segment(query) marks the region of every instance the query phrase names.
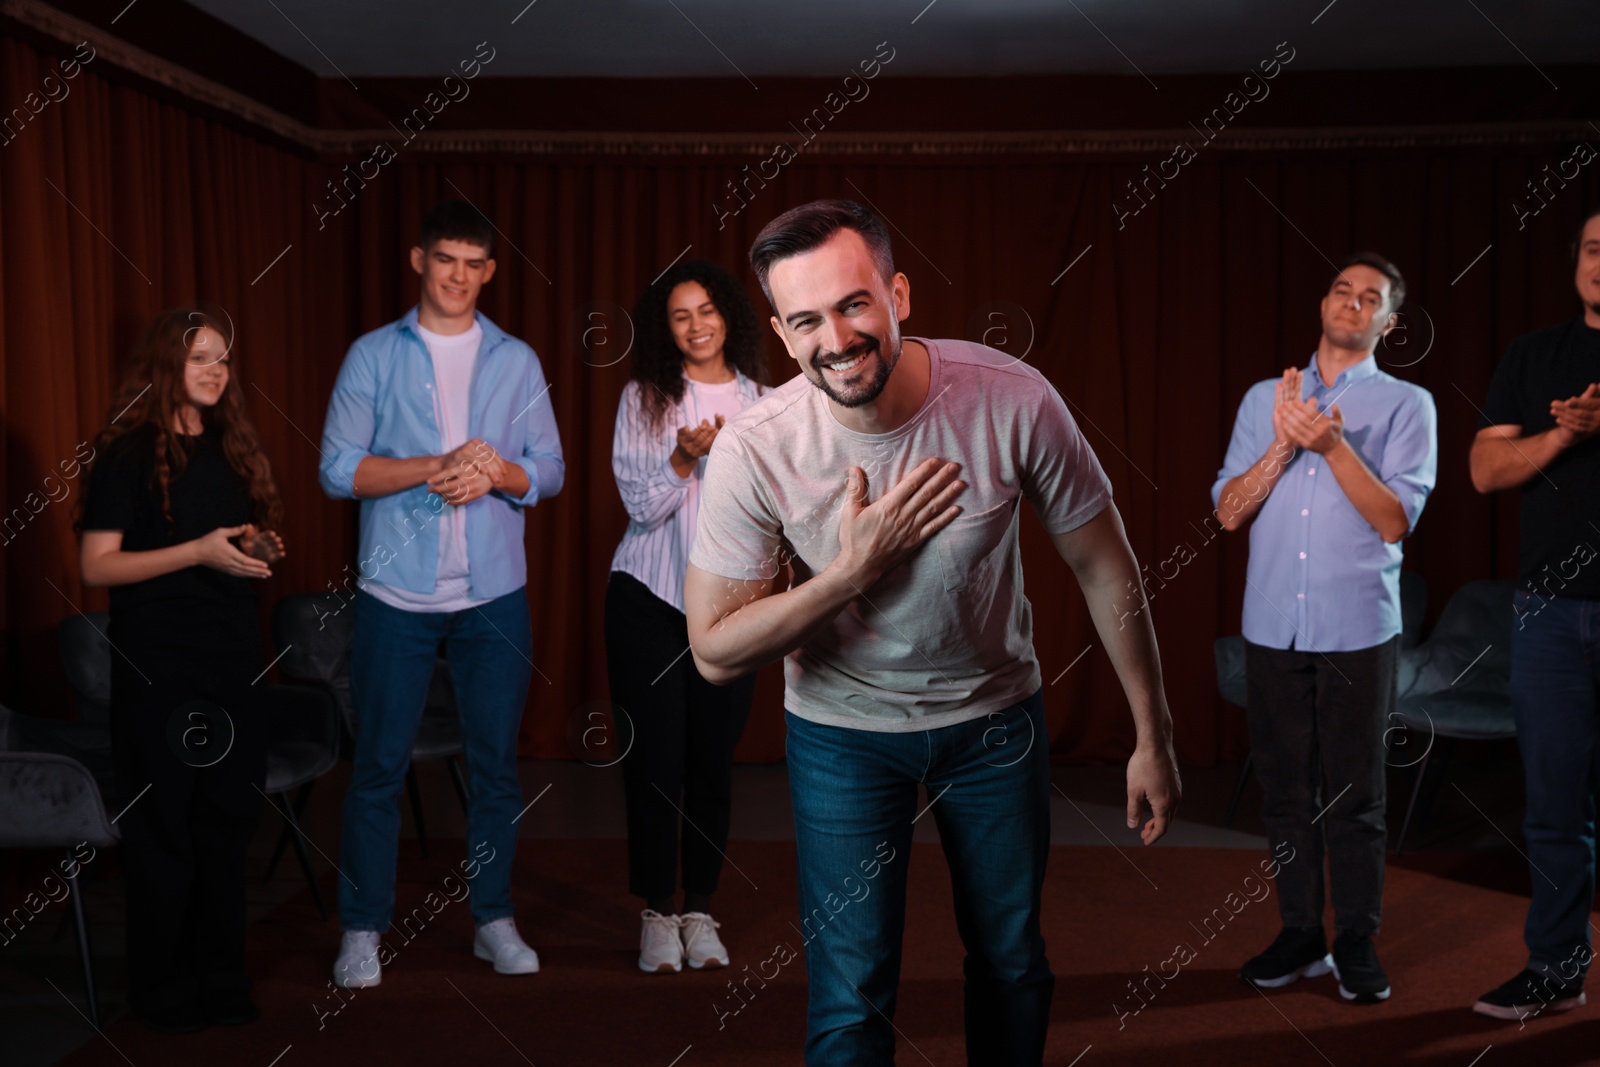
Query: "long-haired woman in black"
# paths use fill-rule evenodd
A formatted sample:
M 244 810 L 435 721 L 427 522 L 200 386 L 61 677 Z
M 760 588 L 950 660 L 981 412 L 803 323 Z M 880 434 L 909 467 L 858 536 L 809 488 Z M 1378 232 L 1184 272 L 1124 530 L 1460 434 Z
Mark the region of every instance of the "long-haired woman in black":
M 266 668 L 254 586 L 283 555 L 281 505 L 267 459 L 242 405 L 230 321 L 196 306 L 163 313 L 139 340 L 96 443 L 82 524 L 81 567 L 85 585 L 110 587 L 112 663 L 111 723 L 122 842 L 120 853 L 126 878 L 129 1003 L 136 1015 L 154 1029 L 176 1033 L 255 1019 L 245 968 L 245 853 L 260 813 L 264 758 L 253 685 Z

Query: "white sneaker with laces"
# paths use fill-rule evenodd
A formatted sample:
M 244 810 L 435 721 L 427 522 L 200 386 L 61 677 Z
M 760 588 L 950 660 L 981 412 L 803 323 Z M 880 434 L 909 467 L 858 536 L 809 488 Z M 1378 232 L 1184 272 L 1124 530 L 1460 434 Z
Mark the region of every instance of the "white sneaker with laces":
M 495 972 L 501 974 L 529 974 L 539 972 L 538 954 L 522 940 L 517 930 L 513 918 L 507 917 L 477 927 L 474 942 L 474 955 L 479 959 L 493 962 Z
M 680 933 L 681 919 L 677 914 L 666 916 L 652 909 L 646 909 L 641 914 L 642 921 L 641 952 L 638 963 L 640 969 L 648 973 L 677 973 L 681 971 L 684 954 Z
M 697 969 L 725 967 L 729 965 L 728 951 L 715 931 L 721 926 L 709 914 L 701 912 L 690 912 L 681 916 L 680 920 L 684 949 L 690 968 Z
M 378 956 L 380 934 L 376 931 L 350 930 L 343 933 L 340 951 L 333 968 L 334 983 L 337 987 L 347 989 L 363 989 L 379 986 L 381 979 L 381 968 Z

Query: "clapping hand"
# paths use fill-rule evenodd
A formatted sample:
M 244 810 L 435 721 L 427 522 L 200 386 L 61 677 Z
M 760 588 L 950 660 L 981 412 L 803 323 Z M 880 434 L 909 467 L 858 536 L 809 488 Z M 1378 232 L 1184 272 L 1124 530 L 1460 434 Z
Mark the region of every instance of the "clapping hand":
M 244 536 L 256 529 L 249 524 L 231 527 L 219 527 L 193 541 L 196 563 L 215 569 L 232 576 L 263 579 L 271 576 L 270 568 L 265 560 L 245 552 L 233 544 L 232 538 Z M 252 539 L 252 545 L 261 537 L 256 533 Z
M 727 420 L 721 414 L 715 416 L 715 423 L 703 419 L 697 427 L 680 427 L 677 432 L 678 447 L 691 459 L 696 461 L 709 453 L 716 436 Z
M 497 488 L 504 475 L 505 462 L 490 444 L 478 438 L 474 438 L 442 457 L 442 469 L 427 480 L 428 491 L 441 496 L 447 503 L 459 507 L 479 498 Z
M 1564 400 L 1551 401 L 1550 412 L 1556 423 L 1556 428 L 1563 444 L 1569 446 L 1582 442 L 1600 432 L 1600 383 L 1591 383 L 1581 394 Z
M 275 531 L 259 529 L 251 523 L 244 528 L 244 532 L 239 535 L 238 548 L 245 554 L 270 565 L 285 557 L 286 551 L 282 537 Z
M 1300 448 L 1322 454 L 1330 452 L 1343 442 L 1344 419 L 1336 402 L 1326 411 L 1320 411 L 1314 398 L 1300 399 L 1303 372 L 1292 368 L 1285 371 L 1283 381 L 1277 386 L 1277 399 L 1273 412 L 1273 425 L 1277 439 Z
M 1272 417 L 1275 441 L 1293 446 L 1294 442 L 1290 437 L 1282 417 L 1285 403 L 1299 403 L 1302 386 L 1302 372 L 1297 368 L 1290 367 L 1285 370 L 1281 380 L 1276 386 Z
M 1311 399 L 1284 404 L 1281 418 L 1290 441 L 1298 447 L 1324 455 L 1343 443 L 1344 420 L 1337 402 L 1327 412 L 1319 412 L 1315 401 Z

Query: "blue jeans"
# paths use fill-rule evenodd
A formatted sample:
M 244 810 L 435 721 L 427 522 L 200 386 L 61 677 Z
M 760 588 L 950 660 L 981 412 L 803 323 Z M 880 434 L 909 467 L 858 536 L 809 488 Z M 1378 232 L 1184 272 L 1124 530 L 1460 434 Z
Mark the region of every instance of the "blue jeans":
M 1521 590 L 1515 594 L 1516 623 L 1512 635 L 1511 693 L 1526 780 L 1525 833 L 1533 895 L 1524 929 L 1531 969 L 1568 978 L 1587 971 L 1590 948 L 1589 916 L 1596 892 L 1595 820 L 1594 793 L 1600 776 L 1600 600 L 1537 596 Z
M 1048 745 L 1041 690 L 1021 703 L 966 723 L 928 731 L 891 733 L 823 726 L 786 713 L 788 767 L 798 855 L 799 891 L 809 986 L 805 1063 L 810 1067 L 893 1063 L 895 1016 L 913 822 L 920 817 L 918 784 L 926 785 L 950 871 L 959 934 L 965 947 L 965 1024 L 969 1064 L 1040 1064 L 1054 983 L 1040 929 L 1040 904 L 1050 840 Z
M 359 721 L 350 783 L 344 803 L 339 910 L 343 930 L 384 930 L 393 916 L 401 795 L 440 642 L 444 641 L 461 725 L 468 781 L 467 852 L 478 865 L 471 886 L 471 913 L 479 925 L 512 915 L 510 880 L 522 794 L 516 765 L 517 737 L 531 676 L 531 621 L 524 588 L 475 608 L 457 612 L 413 612 L 395 608 L 363 592 L 357 594 L 350 673 L 352 697 Z

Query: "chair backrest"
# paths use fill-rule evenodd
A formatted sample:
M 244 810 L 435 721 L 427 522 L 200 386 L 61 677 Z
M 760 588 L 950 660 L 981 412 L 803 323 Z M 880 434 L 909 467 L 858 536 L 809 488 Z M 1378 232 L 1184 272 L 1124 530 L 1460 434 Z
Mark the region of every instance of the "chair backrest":
M 348 737 L 352 742 L 359 731 L 359 718 L 353 701 L 350 679 L 350 651 L 354 633 L 354 607 L 350 601 L 331 593 L 289 595 L 280 600 L 274 609 L 273 630 L 275 643 L 286 648 L 277 664 L 284 681 L 320 687 L 333 695 Z M 437 655 L 424 709 L 425 717 L 454 719 L 458 713 L 446 658 Z
M 267 732 L 267 765 L 264 792 L 271 794 L 297 788 L 327 772 L 338 760 L 342 727 L 336 699 L 329 685 L 286 684 L 256 686 Z
M 332 694 L 346 728 L 353 737 L 356 731 L 357 721 L 350 690 L 349 665 L 350 649 L 354 631 L 354 609 L 349 600 L 327 593 L 290 595 L 282 598 L 273 609 L 273 631 L 275 644 L 287 648 L 278 662 L 279 673 L 287 681 L 317 686 Z
M 1240 708 L 1247 708 L 1247 686 L 1244 667 L 1246 643 L 1241 635 L 1231 635 L 1219 638 L 1214 643 L 1214 659 L 1219 693 L 1226 702 Z
M 1426 580 L 1417 572 L 1402 572 L 1400 576 L 1400 591 L 1402 622 L 1400 645 L 1404 648 L 1416 646 L 1420 641 L 1428 598 Z
M 74 697 L 79 720 L 103 724 L 109 722 L 109 707 L 111 695 L 112 648 L 107 634 L 110 618 L 107 612 L 69 615 L 57 625 L 57 635 L 60 658 Z
M 1427 640 L 1414 648 L 1401 651 L 1400 695 L 1436 693 L 1454 688 L 1466 690 L 1510 693 L 1510 642 L 1513 620 L 1511 605 L 1515 585 L 1512 581 L 1478 580 L 1466 583 L 1451 596 Z
M 87 768 L 69 757 L 41 752 L 0 752 L 0 848 L 70 848 L 84 841 L 96 847 L 110 847 L 118 842 L 118 832 L 105 811 L 98 786 Z

